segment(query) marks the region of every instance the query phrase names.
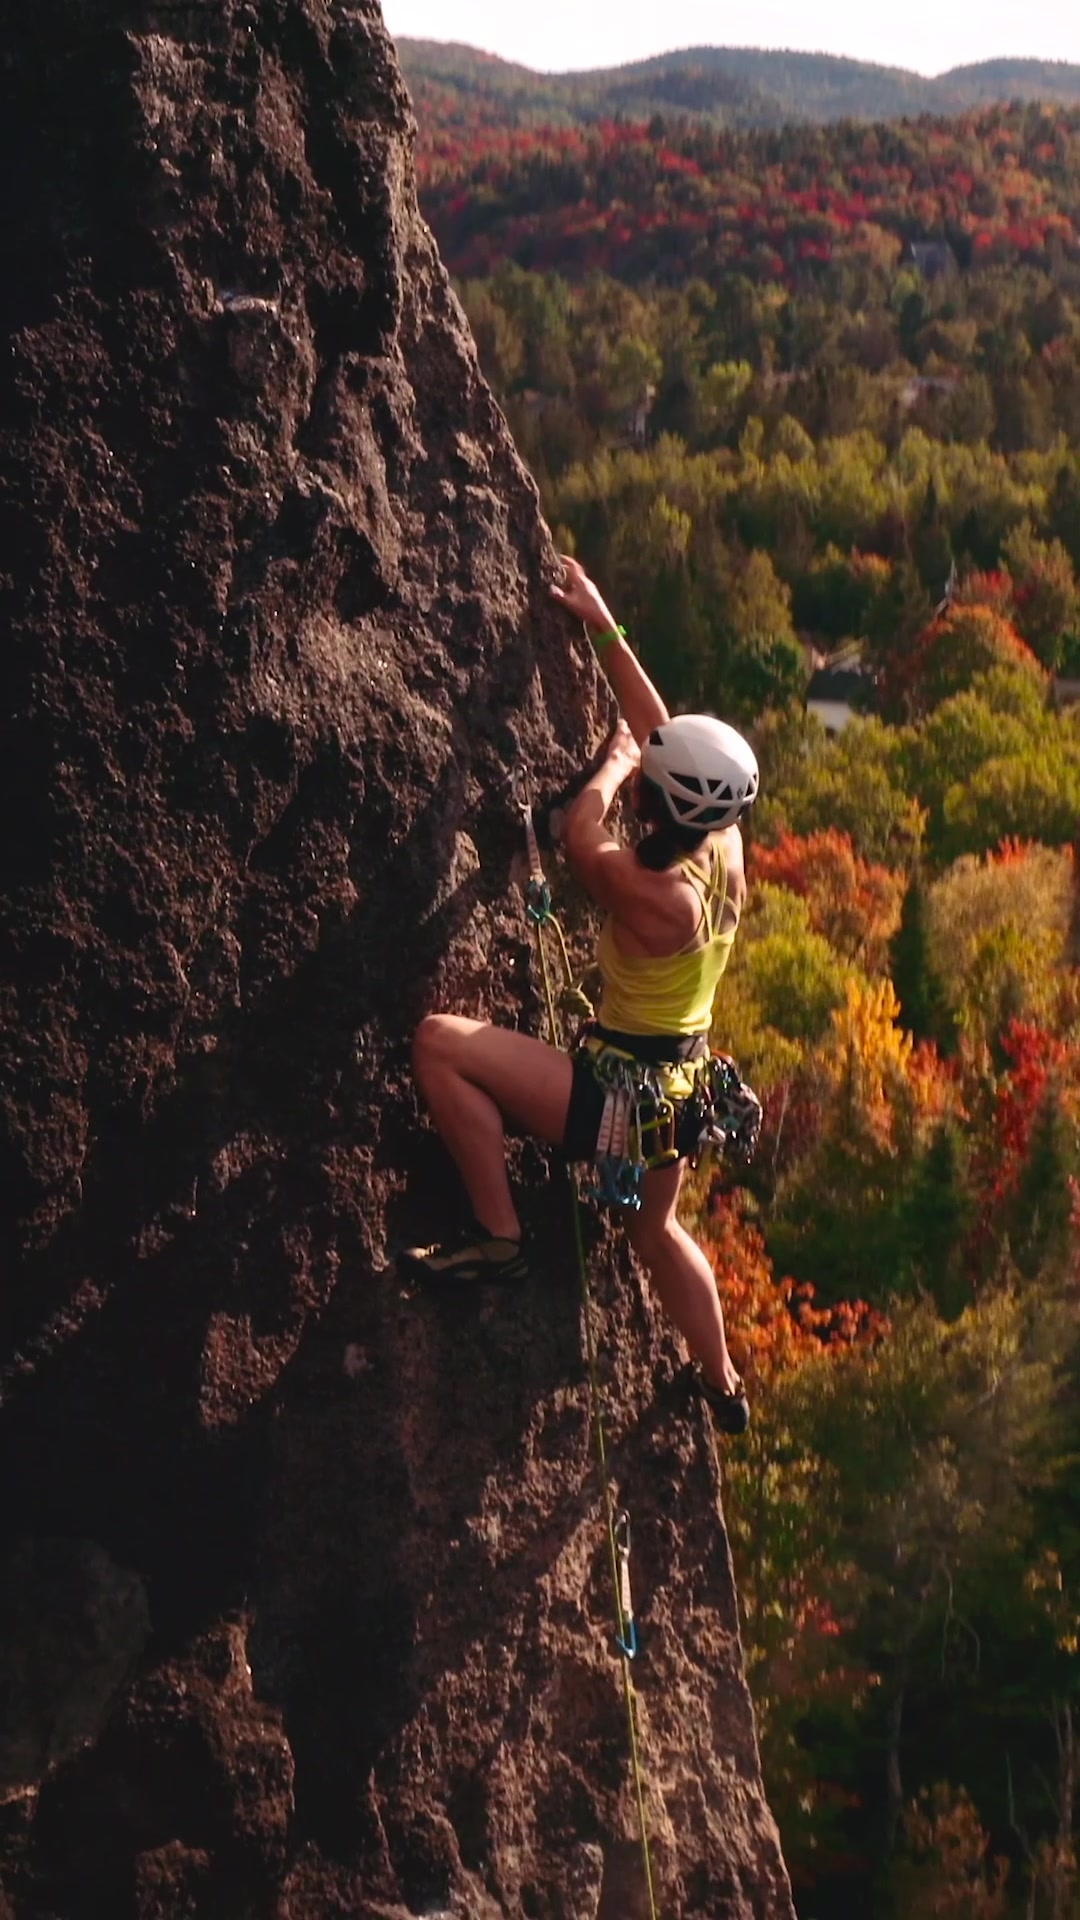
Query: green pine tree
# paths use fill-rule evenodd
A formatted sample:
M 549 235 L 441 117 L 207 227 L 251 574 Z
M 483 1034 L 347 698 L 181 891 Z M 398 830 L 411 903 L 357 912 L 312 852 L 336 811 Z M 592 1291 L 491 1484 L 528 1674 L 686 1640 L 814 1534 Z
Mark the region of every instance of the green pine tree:
M 900 1247 L 900 1282 L 902 1291 L 926 1291 L 932 1296 L 944 1318 L 952 1321 L 970 1303 L 971 1291 L 962 1269 L 961 1251 L 971 1218 L 971 1203 L 966 1184 L 966 1164 L 960 1138 L 954 1125 L 945 1120 L 936 1129 L 917 1164 L 898 1224 Z
M 1051 535 L 1061 541 L 1070 555 L 1075 569 L 1080 573 L 1080 459 L 1072 455 L 1064 461 L 1059 469 L 1049 503 L 1049 526 Z
M 917 1041 L 931 1041 L 947 1056 L 955 1047 L 957 1037 L 955 1019 L 930 953 L 926 889 L 920 873 L 916 870 L 909 884 L 902 907 L 900 924 L 890 946 L 892 978 L 901 1009 L 901 1022 Z
M 912 557 L 922 583 L 935 607 L 941 601 L 954 566 L 954 556 L 951 538 L 943 517 L 933 476 L 927 482 L 923 504 L 911 537 Z
M 1071 1182 L 1077 1170 L 1077 1151 L 1073 1127 L 1063 1109 L 1059 1088 L 1049 1084 L 1034 1123 L 1029 1150 L 1014 1203 L 1012 1245 L 1018 1268 L 1028 1279 L 1045 1272 L 1048 1276 L 1064 1272 L 1072 1247 L 1073 1192 Z

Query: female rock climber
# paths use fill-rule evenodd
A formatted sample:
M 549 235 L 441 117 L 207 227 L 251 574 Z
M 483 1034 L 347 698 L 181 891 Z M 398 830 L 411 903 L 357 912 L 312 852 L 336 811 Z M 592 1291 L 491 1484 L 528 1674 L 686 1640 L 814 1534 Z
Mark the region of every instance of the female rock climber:
M 742 841 L 737 822 L 756 796 L 759 773 L 751 747 L 733 728 L 710 716 L 671 716 L 584 568 L 565 556 L 562 586 L 551 589 L 558 602 L 588 627 L 622 712 L 601 764 L 568 807 L 561 838 L 571 870 L 607 915 L 596 952 L 603 985 L 598 1022 L 572 1055 L 518 1031 L 451 1014 L 432 1013 L 419 1025 L 414 1044 L 415 1077 L 432 1118 L 462 1176 L 475 1218 L 462 1237 L 442 1246 L 412 1249 L 398 1258 L 404 1271 L 445 1288 L 476 1281 L 518 1281 L 527 1275 L 521 1228 L 506 1174 L 504 1121 L 562 1149 L 570 1160 L 593 1159 L 606 1096 L 594 1064 L 605 1045 L 663 1071 L 707 1057 L 714 994 L 730 953 L 745 894 Z M 663 1304 L 692 1351 L 695 1383 L 723 1430 L 740 1434 L 750 1419 L 746 1394 L 729 1355 L 717 1285 L 708 1261 L 675 1216 L 686 1159 L 644 1173 L 639 1211 L 627 1214 L 627 1233 Z M 605 822 L 617 794 L 627 780 L 644 836 L 633 849 L 621 845 Z M 691 1139 L 675 1137 L 682 1157 L 697 1143 Z

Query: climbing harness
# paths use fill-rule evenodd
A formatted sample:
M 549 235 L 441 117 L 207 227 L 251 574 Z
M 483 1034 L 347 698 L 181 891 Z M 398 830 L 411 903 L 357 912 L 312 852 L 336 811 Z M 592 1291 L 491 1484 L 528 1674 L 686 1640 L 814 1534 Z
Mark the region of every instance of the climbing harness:
M 584 1329 L 592 1426 L 599 1470 L 608 1542 L 616 1624 L 615 1644 L 620 1654 L 632 1776 L 637 1808 L 649 1920 L 659 1920 L 654 1884 L 645 1797 L 645 1783 L 639 1747 L 636 1698 L 630 1668 L 638 1649 L 629 1577 L 630 1521 L 626 1508 L 615 1509 L 608 1465 L 587 1259 L 583 1235 L 581 1194 L 572 1168 L 568 1174 Z M 565 1011 L 583 1011 L 579 1003 L 584 999 L 586 1017 L 592 1017 L 592 1006 L 573 982 L 568 952 L 562 932 L 552 911 L 550 891 L 544 877 L 533 820 L 527 774 L 519 767 L 513 775 L 512 796 L 523 822 L 529 861 L 529 879 L 526 891 L 527 913 L 534 926 L 550 1034 L 554 1045 L 562 1044 L 556 996 L 543 938 L 545 927 L 555 928 L 563 965 Z
M 605 1094 L 594 1159 L 594 1185 L 588 1196 L 602 1206 L 640 1209 L 642 1174 L 676 1162 L 684 1152 L 694 1167 L 706 1165 L 714 1149 L 731 1162 L 748 1164 L 755 1149 L 762 1119 L 762 1104 L 727 1055 L 706 1051 L 683 1062 L 654 1066 L 588 1032 L 580 1043 L 591 1056 L 593 1071 Z

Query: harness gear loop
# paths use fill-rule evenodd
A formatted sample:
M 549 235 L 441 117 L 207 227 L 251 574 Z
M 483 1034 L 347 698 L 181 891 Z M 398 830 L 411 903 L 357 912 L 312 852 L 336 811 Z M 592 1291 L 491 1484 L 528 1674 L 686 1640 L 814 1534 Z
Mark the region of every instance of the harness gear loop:
M 616 1621 L 616 1644 L 624 1656 L 621 1663 L 632 1777 L 637 1808 L 649 1920 L 659 1920 L 654 1885 L 645 1798 L 645 1784 L 638 1741 L 636 1698 L 631 1677 L 631 1663 L 637 1648 L 628 1579 L 629 1521 L 624 1509 L 616 1514 L 608 1465 L 587 1258 L 582 1227 L 582 1201 L 574 1171 L 567 1169 L 585 1338 L 591 1414 L 605 1516 Z M 533 825 L 527 777 L 523 767 L 514 770 L 512 785 L 513 801 L 522 814 L 529 854 L 530 878 L 526 897 L 528 914 L 534 925 L 551 1041 L 557 1047 L 562 1046 L 556 1002 L 543 936 L 544 925 L 555 926 L 568 982 L 570 978 L 569 958 L 562 933 L 552 912 Z M 541 911 L 532 911 L 529 894 L 538 902 L 547 895 Z M 624 1540 L 628 1562 L 621 1561 L 619 1540 Z M 625 1530 L 617 1533 L 617 1525 L 625 1518 Z M 623 1565 L 628 1566 L 624 1588 Z

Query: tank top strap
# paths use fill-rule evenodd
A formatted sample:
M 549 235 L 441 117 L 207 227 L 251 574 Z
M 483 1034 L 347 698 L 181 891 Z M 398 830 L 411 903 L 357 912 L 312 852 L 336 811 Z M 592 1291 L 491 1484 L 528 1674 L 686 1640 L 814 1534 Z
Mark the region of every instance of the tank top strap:
M 680 869 L 698 893 L 701 902 L 702 916 L 706 923 L 710 940 L 716 938 L 727 897 L 727 870 L 725 857 L 718 841 L 710 841 L 708 847 L 709 873 L 705 875 L 690 857 L 679 862 Z
M 715 910 L 710 917 L 710 930 L 714 936 L 719 928 L 728 896 L 728 876 L 726 858 L 720 840 L 710 842 L 710 878 L 706 897 L 711 902 L 716 902 Z

